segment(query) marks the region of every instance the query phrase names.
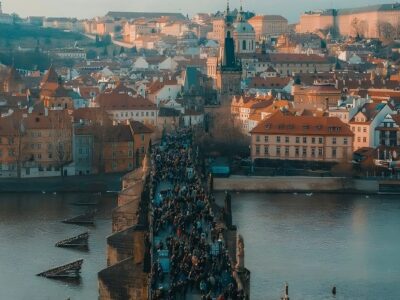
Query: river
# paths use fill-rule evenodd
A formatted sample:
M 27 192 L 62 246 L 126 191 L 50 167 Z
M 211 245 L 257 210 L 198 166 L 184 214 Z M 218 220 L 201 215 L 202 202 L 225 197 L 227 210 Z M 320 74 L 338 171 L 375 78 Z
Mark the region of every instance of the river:
M 336 284 L 338 293 L 335 299 L 400 299 L 400 198 L 396 196 L 379 196 L 315 194 L 310 197 L 303 194 L 232 194 L 233 219 L 246 241 L 246 265 L 251 271 L 251 300 L 277 300 L 282 294 L 284 283 L 288 281 L 291 299 L 334 299 L 330 294 L 332 286 Z M 0 194 L 0 299 L 26 300 L 65 299 L 98 299 L 97 273 L 106 266 L 106 238 L 111 232 L 111 210 L 116 204 L 115 195 L 98 196 L 87 194 Z M 90 228 L 90 252 L 84 252 L 53 247 L 57 241 L 87 231 L 86 227 L 64 224 L 59 221 L 83 213 L 86 207 L 71 205 L 77 201 L 90 199 L 94 197 L 100 199 L 95 227 Z M 81 285 L 76 285 L 35 276 L 35 274 L 54 266 L 73 261 L 80 258 L 84 259 Z M 219 193 L 217 198 L 224 198 Z
M 116 196 L 111 194 L 100 196 L 92 194 L 0 194 L 0 299 L 24 300 L 67 299 L 98 299 L 97 273 L 106 266 L 106 238 L 111 232 L 111 212 L 116 203 Z M 71 262 L 80 258 L 84 259 L 80 284 L 69 284 L 62 281 L 48 279 L 34 275 L 52 267 Z M 71 205 L 77 201 L 86 201 L 98 198 L 99 202 L 97 207 L 98 211 L 95 218 L 95 226 L 87 227 L 65 224 L 59 221 L 85 212 L 86 207 Z M 88 230 L 90 231 L 88 252 L 54 247 L 54 244 L 60 240 L 79 234 Z
M 382 196 L 315 194 L 309 196 L 302 194 L 261 194 L 241 193 L 232 195 L 233 221 L 245 239 L 245 264 L 251 271 L 251 299 L 260 300 L 277 300 L 282 294 L 285 282 L 288 282 L 290 298 L 295 300 L 304 299 L 347 299 L 400 299 L 400 196 Z M 331 297 L 331 289 L 334 284 L 337 288 L 337 298 Z M 224 195 L 218 194 L 219 201 Z

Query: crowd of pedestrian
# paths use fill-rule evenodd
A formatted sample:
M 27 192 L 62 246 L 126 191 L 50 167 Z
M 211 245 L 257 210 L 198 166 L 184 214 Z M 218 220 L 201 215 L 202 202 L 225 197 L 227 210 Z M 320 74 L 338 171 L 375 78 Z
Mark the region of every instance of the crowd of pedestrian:
M 173 134 L 165 136 L 160 147 L 155 148 L 152 155 L 152 176 L 153 186 L 156 191 L 153 202 L 153 234 L 154 238 L 153 249 L 153 263 L 151 275 L 152 299 L 196 299 L 188 295 L 198 295 L 198 299 L 210 300 L 214 299 L 221 300 L 236 300 L 244 299 L 243 292 L 238 290 L 236 282 L 232 277 L 233 269 L 229 256 L 224 244 L 222 232 L 217 225 L 218 218 L 214 212 L 215 200 L 204 184 L 204 174 L 198 171 L 198 162 L 197 155 L 191 146 L 191 131 L 180 131 Z

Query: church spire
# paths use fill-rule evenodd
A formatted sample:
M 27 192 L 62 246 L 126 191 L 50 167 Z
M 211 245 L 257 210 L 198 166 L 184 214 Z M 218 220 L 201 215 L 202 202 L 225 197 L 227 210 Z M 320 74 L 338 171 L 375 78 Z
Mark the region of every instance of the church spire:
M 237 15 L 237 22 L 239 22 L 239 23 L 244 21 L 243 3 L 243 0 L 241 0 L 240 3 L 240 9 Z

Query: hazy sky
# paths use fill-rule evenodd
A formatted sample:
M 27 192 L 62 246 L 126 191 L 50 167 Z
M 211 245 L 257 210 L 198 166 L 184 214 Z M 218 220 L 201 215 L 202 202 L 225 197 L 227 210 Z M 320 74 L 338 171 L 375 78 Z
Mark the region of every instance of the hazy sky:
M 179 12 L 191 14 L 198 12 L 213 12 L 219 10 L 223 10 L 226 6 L 226 0 L 0 0 L 3 5 L 3 11 L 8 13 L 15 12 L 22 16 L 34 15 L 37 16 L 72 16 L 80 18 L 84 18 L 104 15 L 109 11 L 148 11 Z M 262 14 L 279 14 L 285 16 L 291 22 L 296 22 L 303 11 L 315 9 L 336 7 L 334 8 L 354 7 L 374 4 L 391 3 L 390 0 L 283 0 L 244 0 L 244 8 Z M 230 0 L 232 8 L 239 7 L 241 0 Z

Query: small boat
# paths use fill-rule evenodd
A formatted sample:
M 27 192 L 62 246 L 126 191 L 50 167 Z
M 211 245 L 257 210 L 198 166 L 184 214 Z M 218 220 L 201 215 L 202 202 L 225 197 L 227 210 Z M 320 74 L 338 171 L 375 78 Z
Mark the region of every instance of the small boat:
M 80 273 L 81 267 L 83 263 L 83 259 L 82 259 L 57 267 L 53 268 L 41 273 L 37 274 L 37 276 L 56 279 L 76 279 L 80 277 Z
M 306 196 L 310 197 L 313 196 L 313 193 L 306 193 Z
M 55 244 L 56 247 L 74 248 L 83 249 L 88 249 L 88 244 L 89 232 L 85 232 L 77 236 L 60 241 Z

